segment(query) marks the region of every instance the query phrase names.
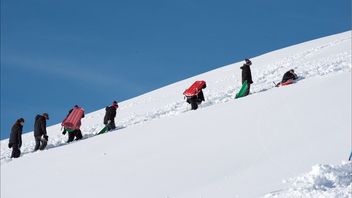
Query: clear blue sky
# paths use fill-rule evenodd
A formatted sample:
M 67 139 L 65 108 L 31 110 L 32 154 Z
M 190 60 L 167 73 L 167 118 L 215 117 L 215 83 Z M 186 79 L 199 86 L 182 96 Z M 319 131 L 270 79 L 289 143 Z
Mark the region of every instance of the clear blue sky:
M 111 104 L 112 100 L 122 101 L 163 86 L 221 66 L 242 60 L 246 57 L 253 57 L 277 49 L 309 40 L 349 30 L 351 26 L 351 0 L 297 0 L 293 1 L 271 0 L 147 0 L 110 0 L 95 1 L 85 0 L 1 0 L 1 138 L 8 138 L 12 125 L 18 117 L 23 117 L 27 120 L 23 131 L 32 131 L 35 114 L 46 112 L 50 113 L 49 125 L 61 122 L 69 109 L 76 104 L 80 105 L 90 112 Z

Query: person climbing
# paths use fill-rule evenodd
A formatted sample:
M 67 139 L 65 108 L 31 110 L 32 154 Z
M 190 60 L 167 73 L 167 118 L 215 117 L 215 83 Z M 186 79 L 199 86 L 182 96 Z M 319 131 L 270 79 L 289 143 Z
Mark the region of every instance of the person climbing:
M 34 130 L 34 135 L 36 144 L 34 150 L 35 151 L 40 150 L 44 150 L 47 145 L 48 139 L 46 127 L 46 120 L 49 120 L 49 114 L 47 113 L 43 113 L 42 115 L 38 115 L 35 117 Z
M 198 105 L 199 105 L 204 101 L 205 101 L 204 95 L 202 89 L 205 89 L 206 87 L 206 82 L 204 81 L 195 81 L 189 88 L 184 91 L 184 93 L 183 93 L 186 98 L 186 102 L 190 104 L 191 104 L 191 109 L 194 110 L 198 109 Z
M 250 66 L 252 65 L 252 63 L 249 59 L 245 59 L 245 63 L 240 67 L 242 70 L 242 84 L 243 84 L 247 81 L 248 88 L 247 89 L 243 96 L 247 96 L 250 92 L 250 85 L 253 83 L 252 78 Z
M 66 132 L 68 132 L 68 139 L 67 143 L 71 142 L 74 140 L 79 140 L 83 138 L 82 131 L 81 133 L 80 127 L 81 123 L 81 119 L 85 117 L 84 113 L 84 109 L 80 107 L 77 105 L 76 105 L 71 109 L 70 109 L 67 115 L 62 124 L 63 127 L 64 125 L 64 129 L 62 133 L 64 135 L 66 135 Z M 70 116 L 74 111 L 77 112 L 78 117 L 73 117 L 72 120 L 68 120 Z M 76 125 L 74 126 L 69 126 L 66 124 L 64 123 L 70 122 L 72 121 L 75 122 L 73 125 Z M 71 123 L 68 124 L 72 125 L 73 124 Z
M 12 127 L 9 142 L 8 147 L 13 149 L 12 150 L 11 158 L 16 158 L 20 157 L 21 153 L 20 149 L 22 145 L 22 132 L 25 120 L 23 118 L 19 118 Z
M 296 75 L 293 69 L 290 69 L 292 70 L 287 71 L 284 75 L 282 79 L 281 83 L 285 83 L 290 80 L 297 80 L 298 78 L 297 73 Z
M 112 105 L 105 108 L 106 112 L 104 118 L 104 125 L 108 126 L 107 127 L 107 131 L 113 130 L 116 129 L 115 120 L 116 115 L 116 111 L 118 107 L 118 103 L 115 101 L 113 101 Z

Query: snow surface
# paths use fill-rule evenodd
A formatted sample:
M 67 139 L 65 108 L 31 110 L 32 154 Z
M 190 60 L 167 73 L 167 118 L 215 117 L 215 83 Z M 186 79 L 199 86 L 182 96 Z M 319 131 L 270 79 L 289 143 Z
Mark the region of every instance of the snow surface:
M 232 99 L 241 86 L 240 71 L 241 63 L 232 64 L 165 87 L 121 103 L 116 120 L 119 130 L 99 136 L 94 136 L 103 126 L 104 109 L 88 114 L 82 121 L 82 130 L 86 139 L 66 145 L 67 136 L 61 135 L 60 124 L 48 127 L 49 142 L 47 151 L 32 153 L 34 142 L 33 133 L 23 135 L 22 157 L 14 160 L 9 158 L 11 150 L 7 148 L 8 139 L 1 141 L 1 197 L 103 197 L 149 197 L 153 198 L 224 197 L 250 197 L 279 196 L 283 193 L 296 193 L 299 187 L 280 182 L 285 179 L 294 177 L 308 171 L 314 164 L 339 164 L 348 157 L 351 147 L 351 31 L 286 48 L 253 58 L 252 74 L 255 82 L 252 86 L 252 95 L 236 100 Z M 207 87 L 204 91 L 206 100 L 197 111 L 190 111 L 190 107 L 184 100 L 182 93 L 194 80 L 207 80 Z M 295 84 L 280 88 L 274 88 L 273 81 L 278 82 L 284 73 L 292 67 L 302 79 Z
M 298 177 L 290 179 L 286 182 L 291 184 L 290 188 L 282 191 L 273 192 L 265 196 L 265 198 L 286 198 L 293 197 L 291 198 L 310 197 L 326 197 L 333 198 L 337 197 L 344 198 L 348 198 L 352 196 L 352 162 L 342 162 L 342 164 L 333 166 L 334 165 L 319 165 L 313 166 L 312 170 L 308 173 Z

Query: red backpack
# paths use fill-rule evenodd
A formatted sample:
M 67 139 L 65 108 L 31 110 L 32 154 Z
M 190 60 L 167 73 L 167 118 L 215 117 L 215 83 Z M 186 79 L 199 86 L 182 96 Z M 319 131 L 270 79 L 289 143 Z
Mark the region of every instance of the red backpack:
M 84 114 L 84 109 L 80 107 L 75 107 L 71 113 L 69 115 L 62 123 L 61 125 L 66 129 L 73 130 L 79 129 L 81 125 L 81 120 Z

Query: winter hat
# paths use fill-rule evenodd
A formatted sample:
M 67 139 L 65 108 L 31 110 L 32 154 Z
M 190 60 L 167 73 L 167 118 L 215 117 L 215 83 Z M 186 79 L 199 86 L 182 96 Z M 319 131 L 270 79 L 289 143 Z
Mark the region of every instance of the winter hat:
M 18 123 L 25 122 L 24 118 L 19 118 L 17 121 Z
M 80 106 L 76 105 L 73 107 L 77 108 Z
M 249 59 L 245 59 L 245 63 L 248 65 L 251 65 L 252 63 Z
M 118 107 L 118 105 L 117 101 L 113 101 L 112 106 L 117 107 Z
M 49 120 L 49 114 L 47 113 L 43 113 L 43 116 L 46 117 L 47 120 Z

